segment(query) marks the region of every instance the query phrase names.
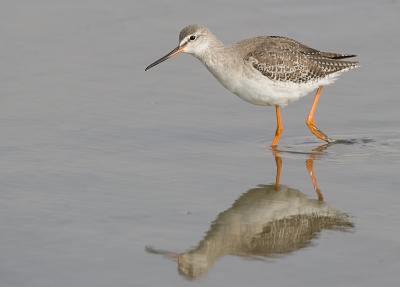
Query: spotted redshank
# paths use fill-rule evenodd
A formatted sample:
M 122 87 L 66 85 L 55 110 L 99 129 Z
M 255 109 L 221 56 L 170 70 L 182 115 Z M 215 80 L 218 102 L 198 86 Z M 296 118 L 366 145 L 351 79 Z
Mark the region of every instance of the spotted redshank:
M 275 148 L 282 132 L 282 125 L 280 113 L 280 108 L 301 98 L 317 88 L 316 95 L 306 121 L 307 126 L 316 137 L 329 143 L 336 141 L 329 137 L 318 128 L 314 121 L 314 114 L 323 86 L 333 83 L 339 75 L 346 71 L 359 66 L 359 61 L 342 61 L 346 58 L 354 57 L 357 55 L 321 52 L 292 39 L 278 36 L 261 36 L 243 40 L 231 45 L 226 46 L 221 42 L 205 27 L 196 24 L 188 26 L 181 31 L 179 37 L 179 45 L 165 56 L 148 66 L 145 71 L 158 64 L 182 52 L 190 54 L 200 60 L 203 64 L 224 87 L 244 100 L 255 105 L 268 106 L 276 106 L 277 127 L 271 147 Z

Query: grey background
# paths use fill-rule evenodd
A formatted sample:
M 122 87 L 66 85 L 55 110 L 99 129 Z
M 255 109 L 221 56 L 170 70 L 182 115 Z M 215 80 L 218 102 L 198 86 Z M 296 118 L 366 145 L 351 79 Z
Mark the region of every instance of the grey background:
M 90 1 L 2 1 L 0 5 L 0 136 L 0 286 L 185 286 L 189 285 L 220 286 L 268 285 L 282 286 L 395 286 L 400 281 L 400 221 L 399 170 L 400 164 L 399 29 L 400 1 Z M 144 73 L 144 68 L 177 46 L 179 30 L 192 23 L 205 25 L 226 44 L 257 35 L 278 35 L 290 37 L 323 51 L 357 54 L 362 67 L 343 74 L 336 83 L 324 88 L 316 114 L 316 124 L 331 137 L 355 141 L 353 145 L 333 145 L 315 159 L 314 170 L 327 205 L 354 216 L 355 226 L 352 232 L 322 231 L 309 247 L 271 261 L 255 260 L 251 257 L 226 255 L 217 260 L 207 273 L 191 282 L 178 274 L 176 262 L 144 251 L 146 245 L 182 253 L 198 244 L 218 214 L 229 208 L 240 195 L 260 184 L 269 184 L 275 181 L 275 160 L 268 148 L 276 129 L 274 108 L 249 105 L 223 88 L 195 58 L 181 54 Z M 317 198 L 305 165 L 311 150 L 322 144 L 307 129 L 304 123 L 314 96 L 310 95 L 282 109 L 284 131 L 279 144 L 280 148 L 301 153 L 280 153 L 283 160 L 281 183 L 299 191 L 311 199 Z

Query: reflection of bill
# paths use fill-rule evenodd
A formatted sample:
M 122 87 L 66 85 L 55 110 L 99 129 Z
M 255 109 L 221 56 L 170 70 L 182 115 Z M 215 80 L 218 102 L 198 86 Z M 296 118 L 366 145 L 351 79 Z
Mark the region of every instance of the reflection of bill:
M 270 185 L 261 185 L 257 188 L 251 189 L 238 198 L 230 208 L 219 214 L 204 237 L 196 247 L 182 254 L 157 250 L 147 246 L 147 251 L 153 253 L 161 253 L 178 260 L 178 270 L 180 274 L 189 279 L 193 279 L 205 274 L 218 258 L 226 254 L 240 256 L 257 259 L 276 258 L 308 246 L 312 246 L 312 240 L 318 237 L 322 229 L 347 231 L 354 226 L 349 216 L 334 209 L 322 201 L 322 195 L 317 186 L 315 178 L 312 172 L 312 156 L 306 164 L 314 183 L 319 199 L 311 199 L 296 189 L 279 185 L 279 176 L 282 163 L 281 158 L 274 153 L 277 165 L 277 183 Z

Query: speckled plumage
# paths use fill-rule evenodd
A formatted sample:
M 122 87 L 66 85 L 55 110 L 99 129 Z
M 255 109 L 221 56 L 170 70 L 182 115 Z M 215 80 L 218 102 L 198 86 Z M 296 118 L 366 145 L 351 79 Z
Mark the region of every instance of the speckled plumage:
M 357 67 L 359 63 L 358 61 L 340 61 L 345 58 L 355 57 L 356 55 L 325 52 L 319 51 L 290 38 L 278 36 L 260 36 L 241 41 L 228 47 L 237 47 L 244 51 L 248 52 L 242 59 L 251 63 L 254 68 L 273 81 L 289 81 L 295 83 L 305 83 L 323 78 L 328 75 L 336 72 L 343 71 Z M 205 27 L 196 24 L 185 27 L 180 33 L 179 38 L 180 43 L 190 35 L 198 33 L 200 31 L 205 34 L 208 34 L 212 40 L 220 43 L 210 30 Z
M 350 69 L 357 66 L 359 62 L 353 61 L 340 61 L 344 58 L 354 57 L 355 55 L 340 54 L 323 52 L 313 49 L 294 40 L 289 38 L 276 36 L 271 36 L 267 37 L 260 37 L 263 42 L 247 55 L 243 60 L 251 62 L 252 66 L 273 81 L 289 81 L 295 83 L 306 83 L 312 81 L 317 81 L 333 73 Z
M 284 106 L 304 96 L 319 86 L 333 83 L 341 73 L 358 66 L 358 61 L 343 61 L 344 58 L 354 57 L 356 55 L 322 52 L 289 38 L 276 36 L 261 36 L 243 40 L 231 45 L 225 46 L 205 27 L 196 24 L 185 27 L 179 34 L 179 47 L 186 47 L 183 51 L 197 57 L 223 86 L 247 102 L 258 105 L 273 105 Z M 190 41 L 192 35 L 196 36 L 196 40 Z M 196 45 L 191 49 L 191 45 Z

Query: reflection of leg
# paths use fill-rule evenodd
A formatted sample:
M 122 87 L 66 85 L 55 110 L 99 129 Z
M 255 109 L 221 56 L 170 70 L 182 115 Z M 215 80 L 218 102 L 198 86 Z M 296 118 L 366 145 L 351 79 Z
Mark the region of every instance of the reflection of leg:
M 314 118 L 314 113 L 316 109 L 318 103 L 319 97 L 322 91 L 323 86 L 320 86 L 317 91 L 311 108 L 309 114 L 307 118 L 306 123 L 311 132 L 317 137 L 322 140 L 329 142 L 334 142 L 335 140 L 330 138 L 325 134 L 315 125 Z
M 313 171 L 313 167 L 314 159 L 313 155 L 310 155 L 310 158 L 306 160 L 306 167 L 312 180 L 313 185 L 316 192 L 318 196 L 318 200 L 323 201 L 323 196 L 318 186 L 316 178 Z
M 274 151 L 273 154 L 275 158 L 277 168 L 276 175 L 276 190 L 278 190 L 280 182 L 280 177 L 282 165 L 282 158 L 278 156 L 276 151 Z
M 276 111 L 277 127 L 274 139 L 270 147 L 273 148 L 275 148 L 279 140 L 280 136 L 282 133 L 282 125 L 280 113 L 280 109 L 279 106 L 276 106 Z

